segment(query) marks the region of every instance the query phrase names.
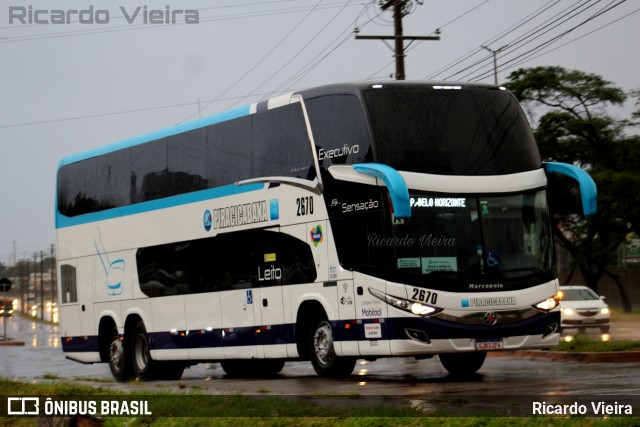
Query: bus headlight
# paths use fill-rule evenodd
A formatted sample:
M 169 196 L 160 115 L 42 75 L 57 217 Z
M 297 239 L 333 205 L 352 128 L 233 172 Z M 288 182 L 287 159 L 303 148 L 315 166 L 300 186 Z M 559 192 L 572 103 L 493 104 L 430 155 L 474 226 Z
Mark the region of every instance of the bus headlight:
M 560 296 L 557 292 L 553 297 L 548 298 L 545 300 L 539 303 L 534 305 L 534 308 L 547 312 L 552 310 L 558 306 L 560 302 L 561 294 Z
M 420 316 L 428 316 L 443 310 L 438 308 L 396 297 L 382 292 L 370 287 L 369 290 L 370 294 L 396 308 Z

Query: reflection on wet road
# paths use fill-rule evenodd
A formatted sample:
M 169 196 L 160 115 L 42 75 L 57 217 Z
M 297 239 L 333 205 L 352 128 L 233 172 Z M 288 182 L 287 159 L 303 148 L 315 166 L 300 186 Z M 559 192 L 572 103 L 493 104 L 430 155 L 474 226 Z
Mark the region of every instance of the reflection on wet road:
M 279 377 L 272 379 L 231 380 L 227 378 L 218 364 L 200 364 L 186 370 L 182 380 L 145 383 L 135 382 L 120 384 L 113 381 L 107 364 L 84 365 L 65 359 L 60 348 L 57 326 L 39 323 L 16 316 L 7 319 L 8 337 L 25 342 L 23 347 L 0 346 L 0 372 L 2 377 L 29 381 L 36 380 L 59 379 L 121 390 L 131 391 L 149 389 L 157 390 L 194 391 L 217 394 L 238 393 L 269 395 L 373 395 L 384 396 L 442 394 L 504 395 L 557 394 L 640 395 L 640 365 L 629 363 L 605 363 L 589 364 L 553 362 L 545 359 L 529 359 L 517 357 L 488 357 L 483 367 L 476 376 L 462 380 L 451 378 L 441 365 L 437 357 L 431 359 L 393 358 L 370 362 L 359 360 L 352 376 L 344 380 L 330 380 L 317 377 L 309 362 L 288 362 Z

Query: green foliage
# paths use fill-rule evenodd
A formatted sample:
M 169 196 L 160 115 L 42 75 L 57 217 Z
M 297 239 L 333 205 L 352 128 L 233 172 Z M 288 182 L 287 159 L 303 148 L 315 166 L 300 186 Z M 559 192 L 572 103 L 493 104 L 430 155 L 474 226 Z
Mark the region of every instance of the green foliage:
M 574 182 L 560 178 L 550 178 L 550 203 L 556 224 L 554 231 L 557 239 L 573 256 L 575 268 L 579 268 L 589 286 L 597 291 L 597 284 L 604 274 L 611 276 L 618 284 L 625 309 L 630 309 L 630 303 L 618 279 L 608 271 L 607 265 L 614 261 L 615 252 L 629 231 L 640 231 L 640 168 L 640 137 L 626 135 L 625 130 L 634 123 L 629 120 L 617 120 L 607 115 L 606 108 L 613 105 L 621 105 L 627 98 L 625 92 L 600 76 L 575 70 L 567 70 L 561 67 L 537 67 L 515 71 L 508 77 L 509 81 L 505 86 L 515 94 L 533 121 L 535 116 L 541 115 L 533 127 L 542 158 L 547 161 L 559 161 L 578 165 L 589 171 L 598 186 L 598 213 L 588 219 L 579 215 L 578 190 Z M 630 94 L 640 97 L 640 91 Z M 640 110 L 634 115 L 640 118 Z
M 611 341 L 593 340 L 587 336 L 578 334 L 574 338 L 573 340 L 568 342 L 562 341 L 556 349 L 557 351 L 578 352 L 610 352 L 633 351 L 640 351 L 640 342 L 623 340 L 617 341 Z
M 544 425 L 549 426 L 638 426 L 638 417 L 595 418 L 591 417 L 522 417 L 476 416 L 466 400 L 461 398 L 430 402 L 438 407 L 448 402 L 452 404 L 447 413 L 423 413 L 413 409 L 381 406 L 353 408 L 338 403 L 338 407 L 314 405 L 295 398 L 265 398 L 252 396 L 224 395 L 211 396 L 187 394 L 151 393 L 145 391 L 145 396 L 164 397 L 163 405 L 167 405 L 165 413 L 157 416 L 136 416 L 126 417 L 108 416 L 102 417 L 105 427 L 127 426 L 136 427 L 219 426 L 317 426 L 340 427 L 417 426 L 476 426 L 499 427 L 505 424 L 524 427 Z M 107 396 L 111 399 L 120 396 L 133 396 L 141 397 L 140 393 L 125 393 L 103 388 L 94 388 L 62 383 L 36 384 L 0 379 L 0 394 L 7 396 Z M 237 408 L 235 415 L 199 417 L 176 417 L 169 415 L 173 411 L 182 413 L 185 396 L 196 399 L 202 398 L 202 404 L 209 405 L 218 401 L 221 413 L 228 414 L 227 404 Z M 12 417 L 0 417 L 0 424 L 13 427 L 34 426 L 40 421 L 37 417 Z M 522 403 L 513 401 L 506 404 L 513 410 Z M 275 415 L 274 410 L 288 415 L 284 417 Z M 189 400 L 189 407 L 194 408 L 198 405 Z M 529 410 L 528 405 L 524 410 L 525 415 Z

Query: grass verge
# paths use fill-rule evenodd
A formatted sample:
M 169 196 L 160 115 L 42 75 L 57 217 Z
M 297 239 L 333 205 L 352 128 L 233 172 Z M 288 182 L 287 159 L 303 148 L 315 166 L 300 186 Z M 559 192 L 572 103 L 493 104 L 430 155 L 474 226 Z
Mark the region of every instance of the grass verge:
M 640 322 L 640 307 L 633 307 L 632 312 L 630 313 L 626 313 L 620 308 L 615 308 L 609 307 L 611 312 L 611 320 L 614 322 Z
M 353 399 L 348 399 L 351 406 L 344 405 L 344 400 L 337 406 L 323 404 L 324 398 L 311 402 L 301 398 L 251 396 L 153 393 L 137 394 L 117 392 L 108 389 L 56 382 L 50 383 L 25 383 L 0 379 L 0 393 L 4 396 L 41 396 L 41 403 L 48 396 L 55 398 L 101 400 L 146 399 L 160 406 L 160 410 L 152 416 L 145 415 L 129 416 L 104 416 L 100 417 L 106 427 L 125 426 L 131 427 L 218 426 L 239 426 L 244 425 L 267 426 L 328 426 L 333 427 L 352 426 L 356 427 L 391 426 L 480 426 L 495 427 L 509 425 L 526 427 L 543 425 L 548 426 L 636 426 L 640 421 L 637 417 L 590 418 L 586 417 L 503 417 L 498 411 L 495 415 L 485 408 L 477 410 L 479 417 L 468 411 L 473 404 L 462 396 L 449 399 L 433 399 L 422 401 L 423 405 L 418 407 L 409 401 L 403 406 L 388 407 L 383 404 L 369 405 L 353 405 Z M 35 426 L 39 421 L 37 417 L 0 417 L 0 425 L 14 427 Z M 360 396 L 355 400 L 375 398 L 379 404 L 390 398 Z M 172 414 L 185 414 L 185 407 L 195 415 L 187 417 L 176 417 Z M 513 409 L 516 404 L 508 402 L 508 396 L 502 404 Z M 430 408 L 428 413 L 421 411 L 426 407 Z M 443 412 L 439 407 L 447 407 Z
M 609 341 L 595 340 L 585 335 L 578 334 L 573 337 L 573 340 L 569 341 L 561 341 L 559 345 L 554 349 L 555 351 L 576 352 L 613 352 L 636 351 L 640 351 L 640 341 L 621 340 L 619 341 Z

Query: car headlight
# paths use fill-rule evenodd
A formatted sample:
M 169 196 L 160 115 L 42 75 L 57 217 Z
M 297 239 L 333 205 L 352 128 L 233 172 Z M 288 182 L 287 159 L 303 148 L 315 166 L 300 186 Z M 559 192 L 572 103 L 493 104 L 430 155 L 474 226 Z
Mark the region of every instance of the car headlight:
M 398 309 L 420 316 L 427 316 L 432 315 L 442 310 L 442 309 L 417 302 L 411 301 L 393 296 L 382 292 L 370 287 L 369 290 L 370 294 Z
M 551 297 L 533 306 L 534 308 L 547 312 L 552 310 L 558 306 L 559 305 L 562 293 L 559 290 L 559 292 L 555 294 Z
M 574 310 L 570 309 L 571 308 L 567 308 L 562 310 L 563 314 L 567 316 L 570 316 L 574 314 Z
M 600 314 L 605 315 L 609 314 L 610 311 L 609 310 L 607 307 L 605 307 L 600 310 Z

